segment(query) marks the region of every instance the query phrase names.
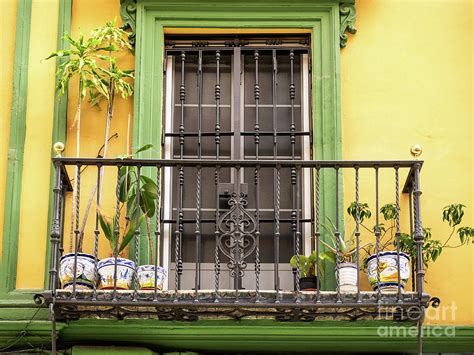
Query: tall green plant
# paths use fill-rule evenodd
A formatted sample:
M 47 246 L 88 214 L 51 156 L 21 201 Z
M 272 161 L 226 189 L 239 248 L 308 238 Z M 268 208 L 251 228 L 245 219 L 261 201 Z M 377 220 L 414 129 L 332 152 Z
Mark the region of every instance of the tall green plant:
M 91 98 L 99 94 L 108 97 L 107 83 L 103 80 L 100 67 L 97 63 L 97 56 L 111 49 L 106 46 L 102 46 L 102 41 L 98 38 L 91 37 L 86 40 L 81 33 L 78 39 L 74 39 L 67 33 L 63 36 L 70 48 L 54 52 L 49 55 L 46 60 L 54 58 L 63 58 L 63 62 L 59 65 L 56 73 L 57 81 L 57 88 L 60 99 L 68 88 L 70 81 L 74 78 L 78 78 L 78 88 L 77 86 L 78 99 L 76 109 L 76 113 L 73 124 L 76 125 L 76 157 L 80 157 L 81 114 L 83 101 L 89 92 Z M 75 212 L 75 204 L 73 201 L 71 210 L 70 247 L 70 251 L 72 251 L 72 245 L 73 223 Z M 76 165 L 74 184 L 73 200 L 74 202 L 77 198 L 77 184 L 79 173 L 79 169 Z M 82 244 L 77 243 L 78 250 L 82 251 Z
M 133 70 L 127 70 L 119 68 L 117 64 L 117 57 L 121 54 L 123 50 L 132 49 L 128 39 L 129 34 L 117 26 L 116 19 L 92 31 L 91 35 L 101 48 L 107 48 L 108 54 L 97 54 L 97 58 L 101 64 L 98 68 L 98 72 L 101 77 L 101 82 L 105 84 L 105 92 L 94 89 L 90 91 L 90 103 L 98 106 L 102 100 L 106 101 L 105 133 L 102 158 L 107 158 L 111 121 L 112 119 L 116 92 L 124 99 L 126 99 L 133 95 L 133 86 L 129 81 L 134 79 Z M 82 249 L 82 244 L 87 221 L 95 194 L 99 187 L 96 185 L 90 195 L 87 206 L 85 211 L 80 233 L 79 244 L 80 249 Z M 99 207 L 102 199 L 103 173 L 103 167 L 99 169 L 100 179 Z
M 119 93 L 124 100 L 133 95 L 133 85 L 126 80 L 134 80 L 133 70 L 127 70 L 119 68 L 117 64 L 117 56 L 125 49 L 132 50 L 129 40 L 129 33 L 118 27 L 116 19 L 92 31 L 91 36 L 101 43 L 99 45 L 108 49 L 108 55 L 98 54 L 98 58 L 104 62 L 104 67 L 100 67 L 99 71 L 101 72 L 102 80 L 107 82 L 106 88 L 107 94 L 105 95 L 100 91 L 94 92 L 93 103 L 98 103 L 102 97 L 107 100 L 106 119 L 106 126 L 104 142 L 104 157 L 107 157 L 108 145 L 108 140 L 110 129 L 110 124 L 112 119 L 115 99 L 115 94 Z
M 151 244 L 151 233 L 149 219 L 155 215 L 155 211 L 156 201 L 158 197 L 158 187 L 154 181 L 146 176 L 142 175 L 138 175 L 137 168 L 132 166 L 122 166 L 119 171 L 119 181 L 120 187 L 118 197 L 119 206 L 118 215 L 113 218 L 108 218 L 99 208 L 99 218 L 100 224 L 105 236 L 109 241 L 112 251 L 114 251 L 115 245 L 119 242 L 119 254 L 130 243 L 134 234 L 135 230 L 139 229 L 143 222 L 146 222 L 148 240 Z M 125 219 L 125 226 L 122 233 L 122 242 L 119 241 L 120 237 L 116 232 L 116 223 L 124 213 Z M 152 148 L 151 143 L 140 148 L 131 156 L 125 155 L 118 158 L 129 159 L 141 152 Z M 150 258 L 153 262 L 152 248 L 150 246 Z

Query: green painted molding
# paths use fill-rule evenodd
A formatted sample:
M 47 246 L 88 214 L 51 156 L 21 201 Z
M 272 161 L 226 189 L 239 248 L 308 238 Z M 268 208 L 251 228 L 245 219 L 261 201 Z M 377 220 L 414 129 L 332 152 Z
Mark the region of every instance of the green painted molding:
M 340 8 L 340 47 L 342 48 L 346 46 L 348 39 L 346 32 L 352 34 L 356 34 L 355 21 L 356 17 L 355 0 L 347 0 L 344 2 L 339 4 Z M 136 38 L 136 22 L 137 0 L 120 0 L 120 13 L 122 20 L 124 29 L 130 29 L 131 32 L 130 41 L 134 46 Z M 331 0 L 326 1 L 319 1 L 322 3 L 327 2 L 331 2 Z M 150 1 L 151 0 L 141 0 L 141 2 Z M 265 1 L 258 1 L 258 3 L 265 3 Z M 333 1 L 339 3 L 339 0 L 335 0 Z M 250 3 L 254 4 L 255 0 Z M 186 7 L 186 4 L 182 5 Z
M 346 3 L 340 3 L 340 44 L 341 48 L 345 47 L 347 43 L 348 39 L 348 35 L 345 33 L 347 32 L 353 35 L 356 33 L 355 23 L 356 17 L 356 10 L 354 4 Z
M 53 144 L 58 141 L 66 143 L 67 135 L 67 116 L 68 92 L 67 89 L 60 99 L 58 90 L 56 91 L 55 96 L 53 120 L 53 125 L 52 140 Z M 68 49 L 70 44 L 62 38 L 66 32 L 70 33 L 71 28 L 72 6 L 72 0 L 61 0 L 59 4 L 58 23 L 57 46 L 57 50 Z M 53 189 L 55 182 L 55 170 L 51 168 L 50 177 L 48 220 L 48 231 L 50 231 L 53 213 L 53 200 L 54 198 Z M 46 238 L 46 250 L 45 261 L 44 284 L 45 289 L 48 288 L 49 276 L 49 270 L 51 254 L 49 232 Z M 56 63 L 56 69 L 64 62 L 66 58 L 59 58 L 58 56 Z
M 12 106 L 11 110 L 9 144 L 5 200 L 3 205 L 4 219 L 2 247 L 3 247 L 2 264 L 0 275 L 0 297 L 4 297 L 15 288 L 16 278 L 17 257 L 19 226 L 24 147 L 26 128 L 26 119 L 29 49 L 32 1 L 28 0 L 18 0 L 16 23 L 16 43 L 14 55 L 13 84 Z
M 194 322 L 182 322 L 132 319 L 119 321 L 111 320 L 85 319 L 66 323 L 57 323 L 59 346 L 66 348 L 89 344 L 113 344 L 117 347 L 140 345 L 154 351 L 237 352 L 300 352 L 328 351 L 345 352 L 414 352 L 417 348 L 416 336 L 409 335 L 417 326 L 384 321 L 327 321 L 286 323 L 269 320 L 206 320 Z M 474 326 L 460 326 L 424 326 L 424 352 L 466 352 L 474 350 Z M 18 339 L 17 347 L 26 347 L 28 342 L 35 346 L 49 346 L 51 323 L 47 321 L 38 321 L 0 321 L 0 349 Z M 383 329 L 397 329 L 393 336 L 381 336 Z M 449 334 L 438 336 L 433 333 L 436 328 L 438 334 Z M 18 340 L 22 333 L 24 338 Z

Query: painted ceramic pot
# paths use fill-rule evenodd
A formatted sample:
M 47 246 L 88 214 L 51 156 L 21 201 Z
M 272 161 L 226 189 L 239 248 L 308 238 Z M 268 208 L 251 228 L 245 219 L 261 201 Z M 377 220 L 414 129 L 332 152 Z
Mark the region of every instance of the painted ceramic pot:
M 345 262 L 347 263 L 341 263 L 338 268 L 336 272 L 336 277 L 339 277 L 339 282 L 340 288 L 339 288 L 341 292 L 346 292 L 350 293 L 357 292 L 357 276 L 358 272 L 357 265 L 354 263 Z
M 74 277 L 76 278 L 76 289 L 92 289 L 95 282 L 94 278 L 95 256 L 85 253 L 77 253 L 77 262 L 75 276 L 74 273 L 75 253 L 69 253 L 64 255 L 60 258 L 59 277 L 62 288 L 69 289 L 73 287 Z
M 377 255 L 371 255 L 367 261 L 367 270 L 369 281 L 374 290 L 379 289 L 384 292 L 398 292 L 398 274 L 397 251 L 387 251 L 378 253 L 380 273 L 380 283 L 378 282 L 377 275 Z M 410 260 L 407 254 L 400 252 L 400 284 L 402 292 L 410 276 Z
M 117 289 L 130 289 L 135 271 L 135 263 L 129 259 L 117 257 L 117 276 L 116 285 Z M 98 264 L 99 282 L 99 289 L 114 289 L 115 257 L 110 257 L 100 260 Z
M 138 273 L 138 278 L 140 289 L 154 289 L 155 285 L 155 265 L 142 265 L 138 267 L 137 275 Z M 156 271 L 156 287 L 158 290 L 162 290 L 167 277 L 167 270 L 160 266 L 157 266 Z

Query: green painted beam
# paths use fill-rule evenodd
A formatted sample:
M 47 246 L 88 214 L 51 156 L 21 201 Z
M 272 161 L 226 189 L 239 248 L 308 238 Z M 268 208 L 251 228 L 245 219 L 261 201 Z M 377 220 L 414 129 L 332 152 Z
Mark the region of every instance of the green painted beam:
M 14 290 L 16 282 L 16 274 L 19 226 L 24 147 L 26 128 L 26 119 L 29 49 L 32 0 L 19 0 L 17 9 L 16 26 L 16 43 L 14 55 L 13 82 L 12 109 L 11 107 L 8 159 L 5 200 L 3 204 L 4 221 L 2 246 L 3 250 L 0 278 L 0 297 L 6 297 L 10 291 Z
M 193 322 L 180 322 L 149 320 L 108 320 L 85 319 L 67 323 L 58 323 L 59 345 L 63 348 L 90 344 L 113 345 L 117 347 L 137 346 L 155 351 L 236 352 L 328 352 L 413 352 L 417 350 L 416 326 L 384 321 L 326 321 L 289 323 L 277 322 L 269 320 L 212 320 Z M 424 331 L 424 352 L 466 352 L 474 350 L 474 326 L 425 326 Z M 19 348 L 25 344 L 23 339 L 18 339 L 21 334 L 36 346 L 49 346 L 51 323 L 44 321 L 0 321 L 0 347 L 4 347 L 17 340 Z M 392 336 L 382 336 L 389 333 L 385 329 L 392 329 Z
M 44 347 L 49 347 L 51 342 L 51 322 L 47 321 L 0 321 L 0 353 L 16 350 L 31 349 L 40 349 Z M 59 323 L 56 330 L 61 331 L 65 325 Z
M 151 355 L 156 353 L 146 348 L 138 347 L 128 347 L 106 346 L 74 346 L 71 350 L 71 355 L 103 355 L 104 353 L 108 354 L 121 355 L 128 355 L 128 354 L 132 355 L 136 354 L 137 355 Z

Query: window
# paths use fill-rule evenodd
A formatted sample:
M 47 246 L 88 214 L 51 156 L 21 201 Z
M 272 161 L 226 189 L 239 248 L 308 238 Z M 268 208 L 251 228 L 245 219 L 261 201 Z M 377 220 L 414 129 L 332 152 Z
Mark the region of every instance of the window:
M 311 148 L 309 37 L 215 38 L 186 38 L 176 37 L 166 39 L 165 62 L 165 94 L 164 155 L 165 159 L 260 160 L 311 160 Z M 307 251 L 310 247 L 310 193 L 304 194 L 311 186 L 309 172 L 297 177 L 298 183 L 292 184 L 291 169 L 282 169 L 280 179 L 281 199 L 278 213 L 281 224 L 279 243 L 275 243 L 275 201 L 276 179 L 274 171 L 261 169 L 256 189 L 255 168 L 222 167 L 217 178 L 214 169 L 202 169 L 198 192 L 197 169 L 192 168 L 174 169 L 168 168 L 165 173 L 164 238 L 163 252 L 165 265 L 170 263 L 170 270 L 175 270 L 176 250 L 179 259 L 183 261 L 180 289 L 193 289 L 195 282 L 195 266 L 200 268 L 200 289 L 213 289 L 216 253 L 221 265 L 219 280 L 221 288 L 234 288 L 234 280 L 240 283 L 239 288 L 255 289 L 254 265 L 246 265 L 242 278 L 230 277 L 231 268 L 225 266 L 229 260 L 220 250 L 216 250 L 216 234 L 219 230 L 219 221 L 230 209 L 229 200 L 232 193 L 243 192 L 247 203 L 245 209 L 249 214 L 258 218 L 258 230 L 260 234 L 259 253 L 262 289 L 273 289 L 275 263 L 279 263 L 281 288 L 293 289 L 293 276 L 288 262 L 295 251 L 295 222 L 292 216 L 298 213 Z M 257 250 L 252 250 L 245 260 L 255 260 Z M 196 243 L 196 229 L 200 232 L 201 243 Z M 179 238 L 179 245 L 176 249 L 175 237 Z M 169 279 L 174 280 L 175 275 L 171 274 Z

